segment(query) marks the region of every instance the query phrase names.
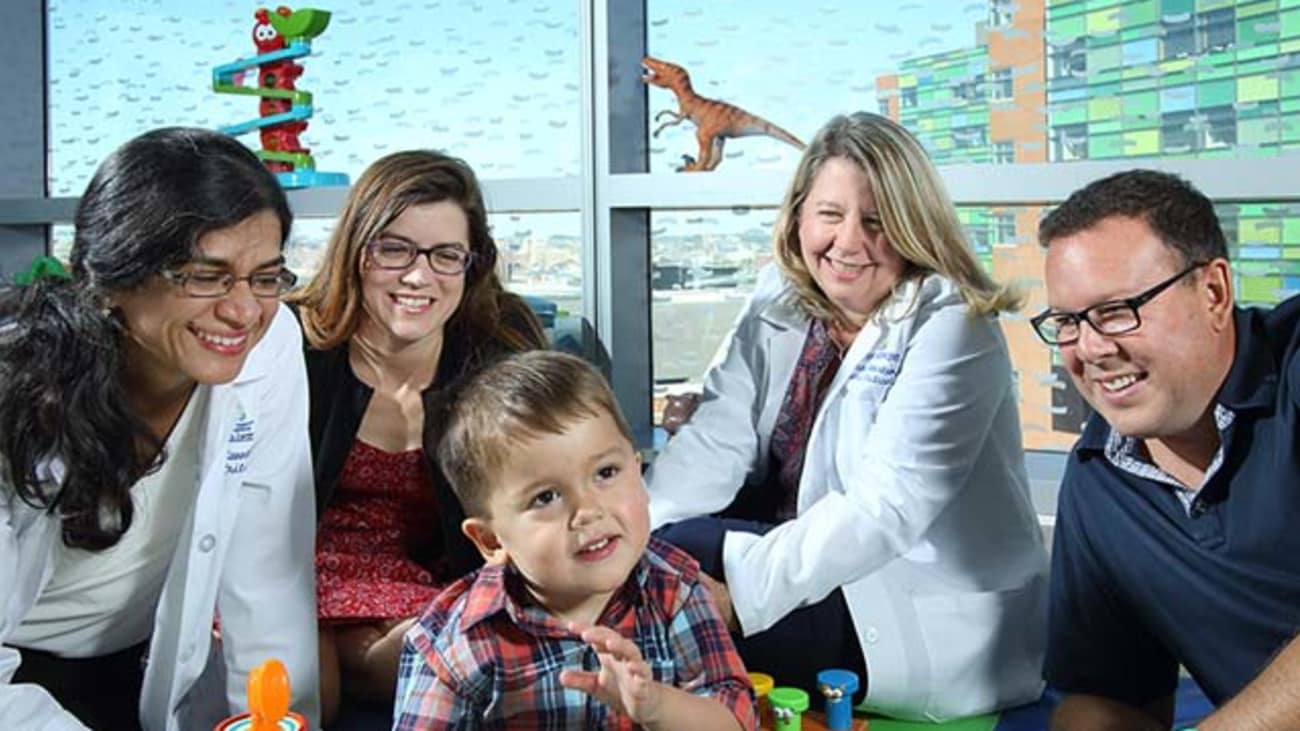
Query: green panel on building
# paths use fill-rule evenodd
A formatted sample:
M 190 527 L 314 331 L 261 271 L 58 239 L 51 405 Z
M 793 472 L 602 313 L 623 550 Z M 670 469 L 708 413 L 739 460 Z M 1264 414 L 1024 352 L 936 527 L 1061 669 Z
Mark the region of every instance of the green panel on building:
M 1289 244 L 1300 244 L 1300 217 L 1282 217 L 1283 233 L 1283 239 Z M 1300 248 L 1288 249 L 1288 252 L 1294 251 L 1296 255 L 1288 258 L 1300 258 Z
M 1065 17 L 1053 22 L 1050 37 L 1054 42 L 1066 42 L 1086 35 L 1086 18 L 1083 14 L 1070 17 Z
M 1250 104 L 1238 103 L 1238 120 L 1253 119 L 1271 119 L 1276 117 L 1279 112 L 1279 102 L 1275 100 L 1266 100 Z
M 1125 68 L 1125 78 L 1122 83 L 1122 88 L 1124 92 L 1146 91 L 1158 88 L 1160 80 L 1156 68 L 1149 66 L 1137 66 Z
M 1160 148 L 1159 130 L 1137 130 L 1125 132 L 1123 136 L 1125 154 L 1129 156 L 1146 156 L 1159 154 Z
M 1198 108 L 1207 108 L 1231 104 L 1236 101 L 1236 83 L 1232 79 L 1219 81 L 1203 82 L 1197 85 L 1196 96 L 1196 103 Z
M 1238 19 L 1249 17 L 1254 17 L 1268 13 L 1277 9 L 1277 4 L 1276 0 L 1259 0 L 1256 2 L 1242 2 L 1237 5 L 1236 10 L 1236 15 Z
M 1111 119 L 1119 117 L 1121 110 L 1121 100 L 1113 96 L 1107 97 L 1093 98 L 1088 100 L 1088 117 L 1091 121 Z
M 1130 26 L 1124 25 L 1121 29 L 1119 36 L 1120 41 L 1124 42 L 1147 39 L 1153 35 L 1152 26 L 1148 25 L 1138 25 Z
M 1278 301 L 1278 291 L 1283 288 L 1283 281 L 1281 277 L 1259 277 L 1241 276 L 1240 298 L 1245 303 L 1255 303 L 1270 304 Z
M 1122 99 L 1124 118 L 1127 124 L 1129 120 L 1140 123 L 1140 119 L 1144 117 L 1158 120 L 1159 114 L 1159 95 L 1154 92 L 1127 93 Z
M 1258 71 L 1270 70 L 1270 65 L 1275 68 L 1276 58 L 1278 51 L 1277 34 L 1273 33 L 1270 37 L 1258 40 L 1254 45 L 1245 45 L 1237 51 L 1236 56 L 1239 73 L 1252 73 Z M 1267 25 L 1275 25 L 1277 21 L 1269 21 Z
M 1119 9 L 1115 7 L 1108 7 L 1100 10 L 1090 10 L 1086 17 L 1086 27 L 1089 35 L 1095 37 L 1106 37 L 1119 31 Z
M 1050 116 L 1051 124 L 1056 125 L 1083 123 L 1087 120 L 1087 105 L 1084 103 L 1072 103 L 1068 105 L 1063 105 L 1051 109 Z
M 1125 137 L 1120 133 L 1098 135 L 1090 134 L 1088 141 L 1088 157 L 1096 159 L 1124 157 L 1128 154 L 1125 149 Z
M 1241 218 L 1238 223 L 1238 239 L 1242 242 L 1273 244 L 1282 243 L 1282 228 L 1277 220 L 1273 218 Z
M 1099 121 L 1090 123 L 1088 129 L 1090 135 L 1103 135 L 1119 133 L 1124 130 L 1121 119 L 1116 118 L 1111 120 Z
M 1121 24 L 1123 28 L 1131 28 L 1156 22 L 1159 17 L 1158 0 L 1138 0 L 1140 1 L 1127 3 L 1122 7 Z
M 1279 124 L 1277 118 L 1262 118 L 1239 120 L 1237 126 L 1237 143 L 1239 147 L 1258 146 L 1277 142 L 1279 138 Z
M 1277 74 L 1241 77 L 1236 80 L 1236 103 L 1243 103 L 1261 101 L 1275 100 L 1279 98 L 1279 80 Z
M 1122 55 L 1122 46 L 1118 43 L 1102 45 L 1090 45 L 1087 51 L 1087 68 L 1090 77 L 1107 70 L 1119 69 L 1123 68 Z
M 1089 99 L 1101 97 L 1110 97 L 1119 95 L 1122 91 L 1119 83 L 1110 83 L 1108 84 L 1093 84 L 1090 88 Z
M 1280 138 L 1283 143 L 1300 143 L 1300 113 L 1293 113 L 1281 118 L 1281 123 Z
M 1252 18 L 1244 18 L 1239 15 L 1237 25 L 1237 45 L 1240 53 L 1252 50 L 1259 46 L 1276 42 L 1279 37 L 1280 25 L 1275 16 L 1259 16 Z
M 1295 9 L 1287 10 L 1279 13 L 1279 17 L 1281 26 L 1281 38 L 1294 38 L 1300 35 L 1300 5 Z

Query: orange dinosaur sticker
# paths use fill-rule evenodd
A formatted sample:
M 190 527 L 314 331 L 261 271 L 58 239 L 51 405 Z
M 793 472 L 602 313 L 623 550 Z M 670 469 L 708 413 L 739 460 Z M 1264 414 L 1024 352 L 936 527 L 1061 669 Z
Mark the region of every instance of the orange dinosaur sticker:
M 794 135 L 770 122 L 730 103 L 701 96 L 693 90 L 689 75 L 685 69 L 673 63 L 647 56 L 641 60 L 646 73 L 642 77 L 643 82 L 673 91 L 678 101 L 678 111 L 662 110 L 654 116 L 656 122 L 666 116 L 672 119 L 658 125 L 651 135 L 656 137 L 665 128 L 689 120 L 695 125 L 698 145 L 698 159 L 683 154 L 684 164 L 677 172 L 708 171 L 716 168 L 722 159 L 725 139 L 749 136 L 768 136 L 802 149 L 806 146 Z

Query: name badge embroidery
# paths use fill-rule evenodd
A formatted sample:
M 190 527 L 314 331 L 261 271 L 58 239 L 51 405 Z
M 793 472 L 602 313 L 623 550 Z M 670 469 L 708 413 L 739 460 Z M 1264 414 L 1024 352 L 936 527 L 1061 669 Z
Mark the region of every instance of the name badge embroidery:
M 243 474 L 247 469 L 248 459 L 251 453 L 251 448 L 254 437 L 254 420 L 242 410 L 236 420 L 228 441 L 225 470 L 228 475 Z
M 850 376 L 850 380 L 861 380 L 871 384 L 887 386 L 892 384 L 896 379 L 901 363 L 901 353 L 889 351 L 877 351 L 869 354 L 856 366 Z

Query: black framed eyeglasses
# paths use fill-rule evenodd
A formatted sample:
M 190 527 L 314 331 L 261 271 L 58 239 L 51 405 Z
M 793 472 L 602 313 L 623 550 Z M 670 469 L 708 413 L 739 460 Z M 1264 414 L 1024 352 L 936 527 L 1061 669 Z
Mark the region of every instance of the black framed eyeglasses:
M 160 275 L 170 283 L 179 287 L 187 296 L 197 298 L 215 298 L 224 296 L 230 292 L 238 282 L 247 281 L 251 292 L 257 298 L 276 298 L 290 291 L 297 282 L 297 276 L 287 268 L 274 271 L 255 272 L 245 277 L 238 277 L 228 272 L 209 271 L 190 272 L 171 270 L 163 270 Z
M 424 255 L 435 272 L 446 275 L 457 275 L 466 271 L 473 262 L 473 252 L 459 245 L 448 243 L 421 249 L 411 242 L 401 239 L 379 239 L 367 245 L 371 262 L 379 268 L 390 270 L 405 270 L 416 262 L 418 256 Z
M 1096 332 L 1105 335 L 1118 335 L 1133 331 L 1142 326 L 1138 309 L 1188 274 L 1210 263 L 1198 262 L 1139 294 L 1129 298 L 1104 302 L 1076 312 L 1066 312 L 1047 310 L 1033 317 L 1030 321 L 1037 335 L 1047 344 L 1060 346 L 1073 344 L 1080 338 L 1082 324 L 1085 320 Z

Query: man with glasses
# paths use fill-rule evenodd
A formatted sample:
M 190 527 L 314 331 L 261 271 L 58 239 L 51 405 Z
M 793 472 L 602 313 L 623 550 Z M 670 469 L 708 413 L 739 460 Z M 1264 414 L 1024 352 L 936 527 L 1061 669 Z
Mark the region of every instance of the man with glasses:
M 1053 719 L 1052 729 L 1170 729 L 1180 664 L 1186 668 L 1220 709 L 1198 725 L 1200 731 L 1300 728 L 1300 644 L 1293 642 L 1300 619 L 1300 463 L 1296 437 L 1300 398 L 1300 297 L 1266 311 L 1236 308 L 1225 240 L 1210 200 L 1177 176 L 1140 169 L 1110 176 L 1080 189 L 1042 221 L 1038 238 L 1046 250 L 1047 310 L 1031 319 L 1037 334 L 1059 352 L 1075 386 L 1095 411 L 1069 458 L 1060 494 L 1053 553 L 1046 681 L 1066 694 Z

